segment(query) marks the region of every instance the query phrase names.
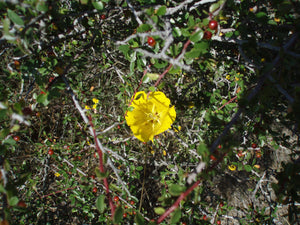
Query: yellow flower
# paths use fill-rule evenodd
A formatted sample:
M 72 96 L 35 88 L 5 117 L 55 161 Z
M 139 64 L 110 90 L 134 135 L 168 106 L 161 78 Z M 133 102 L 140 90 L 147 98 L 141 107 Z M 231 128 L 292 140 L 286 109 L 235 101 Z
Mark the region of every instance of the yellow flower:
M 60 175 L 57 171 L 54 175 L 57 177 L 61 176 Z
M 230 169 L 228 170 L 235 171 L 236 170 L 236 166 L 235 165 L 231 165 L 227 167 Z
M 274 21 L 278 23 L 280 22 L 280 18 L 274 18 Z
M 97 104 L 95 104 L 91 107 L 94 109 L 98 108 L 97 107 Z
M 230 80 L 230 75 L 228 75 L 230 74 L 226 75 L 226 79 L 229 80 Z
M 92 101 L 96 104 L 100 103 L 99 102 L 99 100 L 95 98 L 93 98 Z
M 171 125 L 175 120 L 176 116 L 176 112 L 174 106 L 170 107 L 170 99 L 167 98 L 164 93 L 159 91 L 155 92 L 150 92 L 148 97 L 144 91 L 136 93 L 131 105 L 134 109 L 132 111 L 128 111 L 125 118 L 128 125 L 131 129 L 135 137 L 141 141 L 146 142 L 150 140 L 153 141 L 154 136 L 159 134 L 169 129 Z
M 165 150 L 163 150 L 163 155 L 166 156 L 166 154 L 167 154 Z
M 85 109 L 87 110 L 91 109 L 89 106 L 85 105 Z
M 237 77 L 234 78 L 236 79 L 234 80 L 239 81 L 239 78 Z
M 265 58 L 261 58 L 261 62 L 265 62 Z

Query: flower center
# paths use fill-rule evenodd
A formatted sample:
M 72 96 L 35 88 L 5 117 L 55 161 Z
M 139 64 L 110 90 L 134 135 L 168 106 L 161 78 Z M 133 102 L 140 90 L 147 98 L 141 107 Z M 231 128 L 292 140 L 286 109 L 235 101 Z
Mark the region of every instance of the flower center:
M 160 112 L 159 114 L 156 110 L 155 112 L 155 104 L 154 106 L 153 104 L 152 109 L 150 113 L 146 113 L 147 117 L 147 123 L 152 123 L 152 127 L 154 128 L 154 127 L 157 123 L 161 124 L 160 119 Z

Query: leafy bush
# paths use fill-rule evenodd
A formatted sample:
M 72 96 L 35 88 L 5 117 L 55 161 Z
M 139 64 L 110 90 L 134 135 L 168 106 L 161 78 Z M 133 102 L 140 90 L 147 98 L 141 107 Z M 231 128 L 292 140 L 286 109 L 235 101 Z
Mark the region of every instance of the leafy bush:
M 2 224 L 134 224 L 219 224 L 223 223 L 236 224 L 295 224 L 299 219 L 299 117 L 300 110 L 299 68 L 299 2 L 295 0 L 258 1 L 254 0 L 149 1 L 67 0 L 58 1 L 34 0 L 30 1 L 0 1 L 1 25 L 0 54 L 1 58 L 0 83 L 0 156 L 1 168 L 0 180 Z M 135 138 L 125 120 L 126 111 L 131 110 L 132 97 L 139 91 L 151 92 L 162 91 L 176 108 L 176 119 L 170 130 L 156 136 L 153 141 L 144 143 Z

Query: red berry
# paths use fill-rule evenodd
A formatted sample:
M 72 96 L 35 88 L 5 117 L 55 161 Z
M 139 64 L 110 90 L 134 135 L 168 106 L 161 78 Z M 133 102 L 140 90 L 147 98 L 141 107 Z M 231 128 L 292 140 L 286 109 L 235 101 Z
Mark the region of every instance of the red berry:
M 115 196 L 114 199 L 115 202 L 118 202 L 119 201 L 119 197 L 117 196 Z
M 262 155 L 261 152 L 256 152 L 256 156 L 257 158 L 261 158 Z
M 93 179 L 95 179 L 95 175 L 93 175 L 89 176 Z
M 119 130 L 121 128 L 119 124 L 117 127 Z
M 50 77 L 49 79 L 49 83 L 51 83 L 55 78 L 54 77 Z
M 135 202 L 131 200 L 130 203 L 132 205 L 136 204 L 135 203 Z
M 43 91 L 41 91 L 40 94 L 47 94 Z
M 222 145 L 218 145 L 218 149 L 221 149 L 222 147 Z
M 123 218 L 126 218 L 127 217 L 127 213 L 123 213 Z
M 205 31 L 204 34 L 203 39 L 208 40 L 210 40 L 212 36 L 212 33 L 209 31 Z
M 211 20 L 209 23 L 209 29 L 214 30 L 216 30 L 218 27 L 218 22 L 214 20 Z
M 153 39 L 155 38 L 149 37 L 148 36 L 147 44 L 148 42 L 149 46 L 154 47 L 156 43 L 157 42 Z
M 14 136 L 13 138 L 16 142 L 20 141 L 20 137 L 18 136 Z
M 220 219 L 219 221 L 218 219 L 217 224 L 220 225 L 221 223 Z
M 93 193 L 97 193 L 97 191 L 98 191 L 96 187 L 95 186 L 92 190 Z
M 26 207 L 27 207 L 26 203 L 22 200 L 20 200 L 17 205 L 17 206 L 25 208 Z
M 239 151 L 237 155 L 239 156 L 237 157 L 242 157 L 243 155 L 242 151 Z
M 102 20 L 106 19 L 106 15 L 104 14 L 103 14 L 100 16 Z
M 49 148 L 48 153 L 50 156 L 54 154 L 54 152 L 51 148 L 50 150 Z
M 252 142 L 252 146 L 251 144 L 252 148 L 256 149 L 254 148 L 257 148 L 257 144 L 253 143 Z
M 183 225 L 187 225 L 187 223 L 185 222 L 180 223 Z
M 203 220 L 207 220 L 207 216 L 205 214 L 203 217 Z
M 222 208 L 224 205 L 224 203 L 222 202 L 218 205 Z
M 217 160 L 215 156 L 211 155 L 210 154 L 210 159 L 214 161 L 216 161 Z

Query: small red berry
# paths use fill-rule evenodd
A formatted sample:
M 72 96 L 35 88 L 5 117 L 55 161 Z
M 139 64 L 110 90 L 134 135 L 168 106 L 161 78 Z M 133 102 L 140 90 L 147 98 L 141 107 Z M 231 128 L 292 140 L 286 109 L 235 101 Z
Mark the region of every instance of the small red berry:
M 95 175 L 91 175 L 91 177 L 90 175 L 91 179 L 95 179 Z
M 135 202 L 131 200 L 130 203 L 132 205 L 136 204 L 135 203 Z
M 114 199 L 115 202 L 118 202 L 119 201 L 119 197 L 117 196 L 115 196 Z
M 97 193 L 97 191 L 98 191 L 96 187 L 95 186 L 92 190 L 93 193 Z
M 237 157 L 242 157 L 243 155 L 242 151 L 239 151 L 237 155 L 239 156 Z
M 253 143 L 252 142 L 252 146 L 251 144 L 252 148 L 256 149 L 254 148 L 257 148 L 257 144 Z
M 55 78 L 54 77 L 50 77 L 49 79 L 49 83 L 51 83 Z
M 123 218 L 126 218 L 127 217 L 127 213 L 123 213 Z
M 208 40 L 210 40 L 212 36 L 212 33 L 209 31 L 205 31 L 204 34 L 203 39 Z
M 209 23 L 209 29 L 214 30 L 216 30 L 218 27 L 218 22 L 214 20 L 211 20 Z
M 95 151 L 94 156 L 94 158 L 98 158 L 98 155 Z
M 54 152 L 51 148 L 50 150 L 49 148 L 48 153 L 50 156 L 54 154 Z
M 218 145 L 218 149 L 221 149 L 222 147 L 222 145 Z
M 207 220 L 207 216 L 205 214 L 203 217 L 203 220 Z
M 256 152 L 256 156 L 257 158 L 261 158 L 262 156 L 261 152 Z
M 103 14 L 100 16 L 102 20 L 106 19 L 106 15 L 104 14 Z
M 180 223 L 183 225 L 187 225 L 187 223 L 185 222 Z
M 224 205 L 224 203 L 222 202 L 218 205 L 222 208 Z
M 16 142 L 20 141 L 20 137 L 18 136 L 14 136 L 13 138 Z
M 119 130 L 121 128 L 119 124 L 117 127 Z
M 219 221 L 218 219 L 217 224 L 220 225 L 221 223 L 220 219 Z
M 20 200 L 17 205 L 17 206 L 25 208 L 26 207 L 27 207 L 26 203 L 22 200 Z
M 155 38 L 149 37 L 148 36 L 147 44 L 148 42 L 149 46 L 154 47 L 156 43 L 157 42 L 153 39 Z
M 40 94 L 47 94 L 43 91 L 41 91 Z
M 216 161 L 217 160 L 215 156 L 211 155 L 210 154 L 210 159 L 214 161 Z

